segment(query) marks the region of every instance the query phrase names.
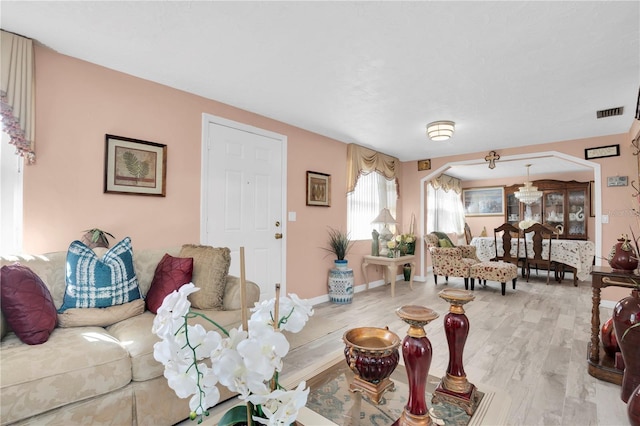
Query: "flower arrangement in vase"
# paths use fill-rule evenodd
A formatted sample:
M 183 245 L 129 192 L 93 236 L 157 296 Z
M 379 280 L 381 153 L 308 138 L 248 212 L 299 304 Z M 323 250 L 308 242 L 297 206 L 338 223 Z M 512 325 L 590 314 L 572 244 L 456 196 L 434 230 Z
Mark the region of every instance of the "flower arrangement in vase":
M 204 416 L 209 414 L 208 409 L 219 402 L 220 394 L 216 386 L 219 382 L 233 392 L 237 392 L 240 399 L 247 402 L 246 406 L 237 406 L 228 411 L 220 421 L 219 425 L 247 424 L 288 425 L 294 422 L 300 409 L 305 405 L 309 390 L 303 381 L 293 390 L 285 390 L 278 384 L 278 376 L 283 366 L 282 359 L 289 351 L 289 344 L 281 329 L 296 333 L 302 329 L 313 312 L 311 305 L 293 294 L 288 297 L 279 297 L 279 285 L 276 286 L 276 298 L 257 303 L 247 324 L 228 331 L 205 315 L 191 310 L 188 295 L 199 290 L 193 283 L 188 283 L 166 296 L 154 320 L 152 331 L 162 339 L 154 345 L 154 358 L 163 364 L 168 384 L 180 398 L 190 398 L 190 418 L 201 423 Z M 217 327 L 224 336 L 214 330 L 207 331 L 201 324 L 190 325 L 189 320 L 198 317 L 202 318 Z M 202 362 L 209 357 L 210 362 Z

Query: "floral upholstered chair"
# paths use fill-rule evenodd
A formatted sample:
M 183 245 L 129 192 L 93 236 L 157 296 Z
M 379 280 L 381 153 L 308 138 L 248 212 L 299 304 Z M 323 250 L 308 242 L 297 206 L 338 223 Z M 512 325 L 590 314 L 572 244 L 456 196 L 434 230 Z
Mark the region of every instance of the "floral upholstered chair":
M 448 277 L 460 277 L 464 279 L 465 289 L 468 289 L 470 273 L 470 267 L 475 264 L 480 262 L 476 255 L 476 247 L 468 245 L 462 245 L 454 247 L 450 240 L 445 234 L 439 232 L 436 232 L 425 235 L 425 242 L 431 255 L 435 283 L 437 286 L 437 279 L 439 275 L 445 277 L 445 281 L 448 282 Z

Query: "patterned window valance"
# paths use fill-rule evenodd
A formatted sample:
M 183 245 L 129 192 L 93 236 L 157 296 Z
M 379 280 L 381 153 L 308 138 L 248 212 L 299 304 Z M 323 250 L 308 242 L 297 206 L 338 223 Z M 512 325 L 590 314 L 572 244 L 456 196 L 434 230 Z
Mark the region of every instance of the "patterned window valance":
M 452 190 L 459 195 L 462 191 L 461 184 L 461 180 L 456 178 L 443 174 L 430 181 L 429 182 L 435 190 L 442 188 L 446 192 Z
M 399 166 L 399 159 L 355 144 L 349 144 L 347 148 L 347 193 L 353 192 L 355 188 L 358 179 L 361 174 L 367 174 L 371 172 L 377 172 L 384 176 L 387 180 L 396 180 L 397 186 L 397 173 Z
M 3 129 L 10 137 L 9 143 L 16 146 L 16 153 L 26 158 L 27 163 L 33 163 L 35 159 L 35 144 L 34 140 L 35 130 L 35 80 L 33 40 L 4 31 L 0 31 L 0 78 L 1 82 L 0 93 L 0 100 Z

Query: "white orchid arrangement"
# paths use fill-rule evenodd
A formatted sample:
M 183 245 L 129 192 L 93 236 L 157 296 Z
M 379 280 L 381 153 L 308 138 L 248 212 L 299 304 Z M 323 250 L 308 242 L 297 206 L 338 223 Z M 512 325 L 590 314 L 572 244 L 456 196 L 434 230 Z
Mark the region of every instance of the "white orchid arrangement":
M 278 375 L 283 367 L 282 358 L 289 352 L 289 344 L 281 329 L 296 333 L 302 329 L 313 312 L 312 305 L 294 294 L 255 304 L 246 331 L 242 326 L 228 331 L 205 315 L 190 310 L 191 304 L 187 298 L 189 294 L 199 290 L 191 282 L 166 296 L 154 320 L 152 331 L 162 339 L 154 345 L 154 358 L 165 366 L 164 374 L 169 384 L 179 398 L 190 398 L 190 418 L 201 423 L 204 416 L 209 414 L 207 410 L 219 402 L 220 396 L 216 384 L 220 383 L 233 392 L 237 392 L 240 399 L 247 402 L 247 407 L 239 406 L 227 412 L 219 424 L 235 424 L 242 421 L 250 425 L 255 421 L 267 425 L 290 425 L 296 419 L 298 412 L 306 403 L 309 391 L 304 380 L 293 390 L 285 390 L 278 383 Z M 189 325 L 189 319 L 202 317 L 217 327 L 225 336 L 213 330 L 207 331 L 201 324 Z M 203 362 L 208 357 L 211 362 Z

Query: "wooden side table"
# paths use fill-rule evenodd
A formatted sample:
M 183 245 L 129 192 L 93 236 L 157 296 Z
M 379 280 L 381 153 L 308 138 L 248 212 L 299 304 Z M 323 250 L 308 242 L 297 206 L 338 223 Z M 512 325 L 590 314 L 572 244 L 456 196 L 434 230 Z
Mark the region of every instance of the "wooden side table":
M 395 295 L 395 287 L 397 270 L 398 266 L 401 266 L 407 263 L 411 265 L 411 271 L 409 284 L 411 289 L 413 290 L 413 279 L 416 267 L 415 264 L 415 255 L 408 255 L 392 258 L 379 256 L 365 255 L 363 258 L 362 268 L 363 276 L 364 276 L 367 290 L 369 289 L 369 281 L 367 275 L 367 266 L 372 265 L 380 265 L 384 267 L 385 282 L 390 282 L 391 286 L 391 294 L 393 298 Z
M 591 330 L 591 340 L 588 346 L 588 372 L 592 376 L 605 381 L 621 385 L 623 376 L 623 372 L 615 368 L 612 359 L 607 357 L 600 345 L 600 313 L 599 309 L 601 289 L 610 286 L 614 286 L 628 288 L 635 288 L 633 280 L 640 281 L 640 276 L 633 273 L 628 273 L 614 272 L 610 267 L 604 266 L 594 266 L 592 273 L 592 307 Z

